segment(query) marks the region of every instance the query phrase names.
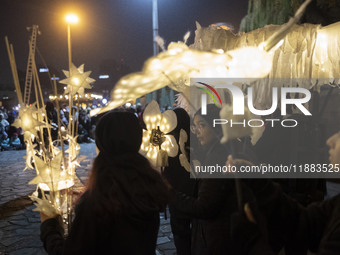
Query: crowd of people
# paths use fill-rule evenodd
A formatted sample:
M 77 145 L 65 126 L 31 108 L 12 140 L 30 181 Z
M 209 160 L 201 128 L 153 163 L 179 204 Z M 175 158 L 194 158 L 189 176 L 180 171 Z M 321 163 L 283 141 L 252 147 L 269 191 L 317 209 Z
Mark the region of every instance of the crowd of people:
M 25 147 L 23 140 L 22 131 L 21 129 L 14 126 L 13 125 L 14 121 L 18 116 L 18 111 L 14 109 L 10 111 L 4 107 L 2 105 L 0 108 L 0 147 L 1 151 L 10 150 L 15 150 L 24 149 Z
M 95 159 L 85 191 L 78 201 L 75 211 L 75 216 L 69 235 L 65 238 L 60 216 L 48 217 L 41 212 L 41 239 L 47 252 L 53 254 L 155 254 L 157 236 L 159 225 L 159 212 L 163 212 L 168 204 L 170 211 L 170 220 L 176 248 L 179 255 L 241 254 L 268 255 L 278 254 L 283 248 L 286 255 L 305 255 L 309 251 L 322 255 L 331 255 L 340 254 L 340 195 L 324 200 L 325 189 L 308 180 L 284 179 L 279 180 L 261 179 L 243 179 L 240 188 L 242 195 L 241 201 L 233 178 L 200 178 L 192 179 L 189 172 L 181 162 L 180 153 L 174 158 L 169 158 L 168 165 L 161 171 L 156 171 L 146 158 L 138 154 L 142 139 L 142 115 L 133 111 L 120 109 L 112 111 L 100 117 L 95 130 L 95 140 L 99 153 Z M 213 127 L 212 120 L 219 117 L 219 108 L 208 104 L 207 115 L 202 115 L 199 109 L 191 121 L 185 110 L 178 108 L 174 110 L 178 120 L 177 126 L 171 133 L 179 143 L 182 131 L 193 134 L 185 144 L 185 150 L 191 163 L 195 160 L 206 165 L 217 163 L 230 166 L 252 165 L 271 162 L 283 151 L 265 147 L 271 139 L 264 134 L 257 147 L 250 144 L 248 139 L 238 140 L 235 146 L 241 148 L 241 152 L 232 154 L 231 144 L 221 145 L 222 129 Z M 329 151 L 329 163 L 340 164 L 340 136 L 339 132 L 327 140 Z M 263 152 L 271 149 L 266 158 Z M 281 143 L 288 140 L 286 134 Z M 223 153 L 225 158 L 216 157 Z
M 0 147 L 1 151 L 16 150 L 20 150 L 26 148 L 24 141 L 24 136 L 22 128 L 17 126 L 13 125 L 15 120 L 19 115 L 19 109 L 13 108 L 11 111 L 1 105 L 0 110 Z M 78 134 L 77 143 L 89 143 L 94 142 L 94 136 L 95 122 L 96 120 L 90 117 L 89 112 L 91 108 L 84 109 L 82 108 L 78 109 L 74 108 L 72 110 L 75 115 L 75 119 L 78 123 L 75 125 L 77 136 Z M 56 108 L 53 103 L 48 101 L 46 104 L 46 111 L 49 122 L 51 126 L 51 130 L 52 140 L 55 141 L 59 139 L 57 113 Z M 63 130 L 67 130 L 68 126 L 69 114 L 69 110 L 67 105 L 64 105 L 60 111 L 60 126 Z

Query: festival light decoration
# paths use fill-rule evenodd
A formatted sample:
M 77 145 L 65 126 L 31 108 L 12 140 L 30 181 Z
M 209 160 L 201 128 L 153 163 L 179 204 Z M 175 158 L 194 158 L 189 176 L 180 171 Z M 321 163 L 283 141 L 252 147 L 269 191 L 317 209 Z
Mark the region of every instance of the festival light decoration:
M 115 108 L 153 91 L 168 85 L 173 89 L 183 92 L 190 86 L 189 78 L 260 78 L 272 74 L 273 70 L 278 70 L 275 65 L 278 57 L 274 51 L 270 52 L 271 48 L 281 40 L 282 35 L 266 38 L 266 36 L 278 32 L 265 28 L 254 33 L 239 35 L 232 35 L 234 41 L 225 45 L 216 40 L 207 45 L 201 38 L 203 33 L 198 28 L 194 46 L 189 48 L 184 42 L 169 43 L 167 50 L 147 60 L 141 72 L 128 75 L 119 80 L 112 92 L 111 100 L 106 107 L 92 111 L 91 115 L 99 113 Z M 31 198 L 36 202 L 37 210 L 49 215 L 61 211 L 66 203 L 66 209 L 62 212 L 67 214 L 71 211 L 72 199 L 69 195 L 69 189 L 73 184 L 79 149 L 76 139 L 70 128 L 66 137 L 60 134 L 59 140 L 69 139 L 69 149 L 65 151 L 54 146 L 44 111 L 43 103 L 36 108 L 22 105 L 22 109 L 16 125 L 22 127 L 26 134 L 25 141 L 28 145 L 26 161 L 26 168 L 36 168 L 37 176 L 29 183 L 38 185 L 42 194 L 41 199 L 36 191 Z M 171 111 L 165 111 L 162 115 L 157 103 L 153 101 L 149 104 L 144 113 L 144 119 L 147 129 L 143 131 L 143 139 L 141 150 L 155 166 L 166 166 L 168 156 L 175 157 L 178 152 L 178 146 L 174 137 L 168 134 L 177 126 L 176 114 Z M 307 51 L 307 58 L 313 59 L 313 55 L 319 63 L 318 73 L 325 72 L 326 64 L 322 54 L 317 55 L 314 50 L 327 51 L 325 42 L 330 40 L 331 32 L 324 31 L 326 35 L 321 35 L 314 46 L 310 41 L 315 40 L 319 27 L 311 29 L 307 28 L 301 34 L 308 37 L 309 42 L 297 39 L 289 41 L 283 40 L 281 48 L 290 45 L 294 52 Z M 77 68 L 71 63 L 69 71 L 63 71 L 67 78 L 59 82 L 67 85 L 65 92 L 71 101 L 76 94 L 84 96 L 84 89 L 91 88 L 90 83 L 95 82 L 90 76 L 90 71 L 84 73 L 84 64 Z M 303 62 L 305 55 L 290 59 L 286 51 L 282 50 L 282 63 L 294 60 L 294 64 L 304 66 L 301 71 L 309 77 L 312 75 L 307 70 L 308 64 L 297 64 Z M 9 51 L 10 60 L 19 102 L 23 102 L 14 65 L 14 54 Z M 43 98 L 38 80 L 35 81 L 36 94 L 41 96 L 36 100 L 43 102 Z M 70 103 L 70 127 L 75 126 Z M 181 151 L 184 156 L 184 148 L 185 134 L 180 142 Z M 42 135 L 44 127 L 48 132 L 48 137 L 45 142 Z M 333 42 L 337 42 L 340 37 L 340 33 L 336 32 Z M 219 33 L 230 33 L 228 30 L 218 29 Z M 33 136 L 38 140 L 37 145 L 32 144 Z M 330 58 L 336 64 L 340 64 L 337 59 Z M 288 28 L 284 26 L 285 30 L 282 34 L 286 35 Z M 38 77 L 36 68 L 34 65 L 35 77 Z M 336 31 L 333 26 L 329 31 Z M 59 96 L 55 95 L 54 99 L 58 100 Z M 40 137 L 36 129 L 39 129 Z M 67 191 L 63 194 L 62 189 Z M 210 40 L 214 40 L 212 35 Z
M 27 106 L 23 107 L 19 110 L 19 117 L 14 121 L 13 126 L 17 127 L 17 128 L 21 127 L 26 134 L 25 135 L 27 136 L 31 134 L 35 136 L 35 137 L 38 136 L 37 131 L 38 131 L 40 127 L 46 127 L 49 125 L 45 122 L 37 120 L 39 119 L 37 118 L 42 117 L 41 111 L 40 113 L 36 107 L 36 104 L 32 104 L 31 106 Z
M 18 99 L 21 105 L 19 116 L 14 122 L 14 126 L 22 128 L 24 132 L 24 140 L 26 144 L 26 166 L 24 170 L 29 169 L 35 169 L 37 175 L 28 183 L 31 185 L 37 185 L 37 189 L 30 197 L 34 202 L 36 206 L 35 211 L 40 211 L 50 217 L 60 213 L 64 218 L 65 226 L 70 226 L 72 210 L 72 188 L 74 184 L 75 172 L 75 168 L 79 165 L 78 158 L 80 147 L 77 141 L 77 136 L 74 132 L 74 127 L 77 127 L 74 116 L 75 114 L 70 111 L 70 120 L 68 130 L 62 127 L 59 113 L 58 116 L 58 125 L 59 133 L 56 141 L 52 140 L 51 131 L 51 126 L 48 121 L 44 103 L 44 98 L 42 93 L 35 63 L 32 64 L 33 80 L 37 102 L 29 106 L 23 104 L 22 96 L 16 73 L 16 69 L 14 55 L 6 39 L 7 47 L 16 87 Z M 56 101 L 57 108 L 57 112 L 60 112 L 59 104 L 58 100 L 63 98 L 70 99 L 70 109 L 73 107 L 73 98 L 82 97 L 85 88 L 91 88 L 90 83 L 95 81 L 89 77 L 91 71 L 84 72 L 84 64 L 77 68 L 72 64 L 69 71 L 64 71 L 67 78 L 60 82 L 67 85 L 65 92 L 65 96 L 57 95 L 56 80 L 53 80 L 55 95 L 49 97 Z M 68 147 L 65 151 L 64 140 L 68 142 Z M 59 143 L 62 147 L 60 148 L 55 145 Z
M 35 211 L 41 212 L 43 213 L 49 217 L 53 217 L 60 212 L 57 210 L 55 205 L 52 205 L 51 201 L 53 201 L 53 200 L 50 195 L 45 194 L 44 197 L 44 199 L 41 199 L 36 196 L 29 196 L 34 203 L 36 207 L 32 210 Z
M 28 183 L 31 184 L 38 184 L 41 189 L 45 191 L 58 190 L 63 190 L 73 186 L 74 182 L 73 183 L 72 172 L 71 174 L 66 171 L 61 169 L 62 163 L 62 153 L 60 152 L 55 156 L 48 162 L 45 161 L 38 157 L 34 156 L 35 167 L 37 172 L 37 176 Z
M 130 74 L 121 78 L 115 86 L 111 94 L 111 101 L 103 108 L 98 108 L 91 111 L 91 116 L 104 112 L 122 105 L 128 102 L 160 88 L 167 86 L 179 92 L 185 92 L 190 85 L 190 78 L 230 78 L 245 79 L 253 81 L 260 78 L 266 77 L 271 71 L 277 60 L 273 57 L 278 45 L 283 44 L 282 40 L 300 19 L 306 7 L 312 0 L 306 0 L 297 11 L 294 17 L 274 31 L 265 29 L 261 32 L 258 38 L 254 38 L 253 34 L 240 34 L 236 35 L 227 30 L 214 28 L 221 35 L 227 32 L 234 41 L 226 45 L 226 42 L 215 39 L 220 37 L 207 34 L 210 43 L 206 45 L 200 40 L 201 34 L 198 27 L 196 33 L 196 37 L 194 47 L 188 47 L 184 42 L 173 42 L 169 44 L 167 50 L 158 54 L 159 55 L 149 58 L 144 64 L 142 72 Z
M 143 115 L 143 119 L 147 129 L 143 129 L 143 137 L 140 152 L 148 158 L 153 165 L 159 167 L 163 167 L 168 165 L 168 156 L 173 157 L 177 156 L 178 150 L 178 146 L 176 140 L 173 136 L 168 134 L 177 126 L 177 119 L 176 115 L 172 110 L 168 110 L 161 114 L 158 103 L 155 101 L 151 101 L 145 109 Z
M 92 115 L 109 110 L 122 105 L 127 102 L 168 85 L 173 89 L 182 92 L 190 85 L 189 79 L 194 77 L 207 78 L 215 77 L 232 78 L 236 77 L 245 78 L 264 77 L 270 71 L 272 63 L 272 55 L 258 47 L 248 47 L 226 52 L 222 50 L 204 51 L 189 48 L 184 42 L 174 42 L 169 44 L 167 51 L 161 53 L 154 57 L 151 57 L 144 65 L 142 72 L 128 75 L 119 80 L 111 94 L 111 101 L 102 109 L 96 109 L 91 112 Z M 246 59 L 250 55 L 252 56 L 252 60 Z
M 67 133 L 66 138 L 70 145 L 68 149 L 66 151 L 70 156 L 70 162 L 75 162 L 76 164 L 76 160 L 79 154 L 80 150 L 80 146 L 77 142 L 77 137 L 79 136 L 73 137 L 68 134 Z
M 60 81 L 61 84 L 65 84 L 68 86 L 65 90 L 65 94 L 74 95 L 77 93 L 80 95 L 84 95 L 84 89 L 89 89 L 93 88 L 89 85 L 95 81 L 95 80 L 89 77 L 91 73 L 91 71 L 84 72 L 84 64 L 83 64 L 77 68 L 73 63 L 71 67 L 70 71 L 67 71 L 63 70 L 63 72 L 67 78 Z
M 327 84 L 334 86 L 340 84 L 340 63 L 338 60 L 340 57 L 340 22 L 323 27 L 319 25 L 309 24 L 293 25 L 291 31 L 286 35 L 273 53 L 273 62 L 272 67 L 267 77 L 247 83 L 252 86 L 254 91 L 253 98 L 254 106 L 258 109 L 267 109 L 271 103 L 271 99 L 272 87 L 280 87 L 282 86 L 297 87 L 308 89 L 314 88 L 318 92 L 323 84 Z M 236 35 L 229 31 L 218 30 L 213 27 L 202 27 L 197 23 L 196 37 L 194 44 L 190 46 L 195 49 L 200 49 L 207 51 L 219 47 L 225 51 L 228 51 L 237 47 L 256 47 L 267 41 L 270 36 L 280 30 L 282 26 L 276 25 L 269 25 L 244 34 Z M 195 102 L 191 102 L 196 106 Z

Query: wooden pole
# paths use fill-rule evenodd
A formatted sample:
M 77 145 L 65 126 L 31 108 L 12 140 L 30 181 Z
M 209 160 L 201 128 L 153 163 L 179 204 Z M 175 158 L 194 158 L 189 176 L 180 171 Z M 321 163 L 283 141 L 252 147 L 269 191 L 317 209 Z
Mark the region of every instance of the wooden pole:
M 8 37 L 6 36 L 5 38 L 6 46 L 9 58 L 13 78 L 17 96 L 19 104 L 23 107 L 24 106 L 22 97 L 20 85 L 17 71 L 15 59 L 14 52 L 12 44 L 10 45 L 8 41 Z

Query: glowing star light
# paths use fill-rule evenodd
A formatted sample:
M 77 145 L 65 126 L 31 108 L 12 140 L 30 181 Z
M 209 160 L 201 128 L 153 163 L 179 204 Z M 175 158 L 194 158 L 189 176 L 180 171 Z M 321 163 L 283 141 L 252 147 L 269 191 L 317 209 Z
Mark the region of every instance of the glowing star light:
M 44 190 L 59 190 L 67 188 L 73 185 L 72 177 L 65 171 L 61 171 L 61 167 L 62 153 L 58 153 L 51 161 L 49 165 L 44 161 L 38 157 L 34 156 L 34 160 L 37 172 L 37 176 L 28 183 L 30 184 L 38 184 Z
M 77 142 L 77 137 L 79 136 L 73 137 L 67 134 L 66 138 L 69 142 L 69 147 L 66 151 L 69 155 L 70 161 L 73 162 L 77 159 L 77 157 L 79 154 L 80 150 L 80 146 Z
M 60 83 L 65 84 L 67 85 L 67 89 L 65 91 L 66 94 L 69 93 L 74 96 L 77 92 L 78 93 L 82 95 L 84 94 L 84 89 L 89 89 L 93 88 L 89 85 L 95 81 L 95 80 L 89 77 L 91 73 L 91 71 L 84 72 L 84 64 L 83 64 L 77 68 L 72 63 L 70 71 L 67 71 L 63 70 L 64 73 L 67 78 L 63 80 L 60 81 Z
M 36 207 L 33 211 L 38 211 L 43 213 L 49 217 L 54 217 L 59 213 L 60 213 L 50 201 L 51 201 L 51 199 L 49 195 L 44 195 L 47 197 L 42 199 L 41 199 L 37 197 L 37 194 L 33 194 L 33 196 L 29 196 L 34 203 Z
M 34 169 L 33 164 L 32 166 L 32 162 L 33 156 L 34 156 L 36 152 L 35 147 L 38 145 L 34 144 L 33 145 L 32 139 L 28 139 L 24 142 L 26 142 L 26 158 L 25 156 L 26 162 L 26 166 L 24 170 L 29 169 Z
M 161 114 L 159 106 L 156 101 L 151 101 L 148 105 L 145 110 L 143 115 L 143 119 L 146 125 L 147 130 L 143 130 L 143 139 L 141 147 L 140 152 L 146 156 L 154 166 L 167 166 L 167 160 L 168 156 L 173 157 L 177 155 L 178 151 L 178 147 L 177 143 L 175 139 L 172 135 L 168 135 L 177 125 L 177 119 L 176 115 L 172 110 L 168 110 Z
M 19 118 L 17 118 L 12 125 L 18 128 L 22 128 L 24 132 L 29 132 L 35 136 L 37 136 L 37 129 L 41 126 L 47 126 L 46 123 L 42 122 L 38 120 L 38 114 L 40 114 L 40 113 L 35 106 L 35 104 L 34 104 L 30 106 L 26 106 L 19 111 Z

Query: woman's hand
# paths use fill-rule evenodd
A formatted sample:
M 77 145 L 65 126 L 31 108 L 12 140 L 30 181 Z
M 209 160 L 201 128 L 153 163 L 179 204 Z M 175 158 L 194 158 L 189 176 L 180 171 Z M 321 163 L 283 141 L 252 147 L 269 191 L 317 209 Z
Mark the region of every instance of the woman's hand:
M 42 223 L 48 219 L 53 218 L 54 218 L 58 215 L 57 214 L 51 215 L 53 216 L 48 216 L 42 212 L 40 212 L 41 223 Z
M 229 165 L 232 166 L 236 166 L 238 168 L 241 166 L 251 166 L 255 165 L 251 162 L 247 160 L 243 159 L 233 159 L 232 155 L 229 155 L 226 163 L 227 168 Z

